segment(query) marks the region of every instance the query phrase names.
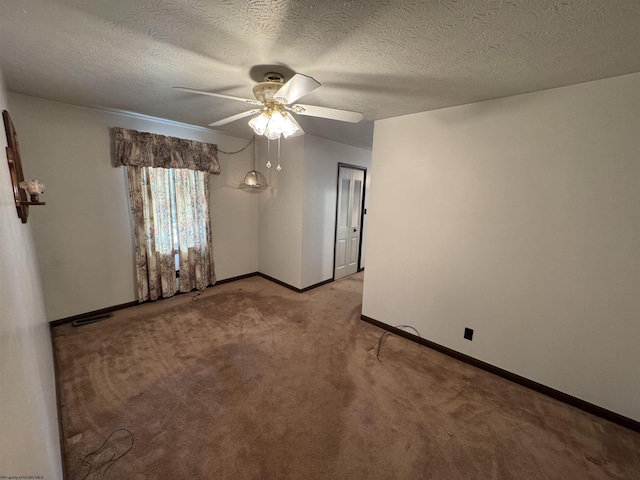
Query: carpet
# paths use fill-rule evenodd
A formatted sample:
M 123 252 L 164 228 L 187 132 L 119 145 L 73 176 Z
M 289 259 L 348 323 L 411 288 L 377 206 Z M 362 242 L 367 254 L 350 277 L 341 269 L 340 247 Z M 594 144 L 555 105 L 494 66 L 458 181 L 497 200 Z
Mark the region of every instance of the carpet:
M 68 480 L 108 478 L 133 480 L 138 479 L 448 479 L 452 480 L 493 479 L 640 479 L 640 435 L 395 335 L 385 337 L 379 361 L 375 354 L 383 330 L 360 320 L 363 272 L 300 294 L 257 276 L 209 288 L 197 297 L 188 294 L 119 311 L 110 319 L 76 328 L 68 324 L 52 328 Z

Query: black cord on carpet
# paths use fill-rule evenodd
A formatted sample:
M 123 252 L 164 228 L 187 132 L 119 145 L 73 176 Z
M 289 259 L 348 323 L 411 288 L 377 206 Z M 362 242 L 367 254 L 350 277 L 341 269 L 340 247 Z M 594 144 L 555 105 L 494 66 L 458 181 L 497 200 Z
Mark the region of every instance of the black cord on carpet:
M 381 359 L 380 358 L 380 352 L 382 344 L 383 339 L 388 335 L 389 335 L 394 332 L 386 331 L 380 337 L 377 350 L 376 355 L 377 358 L 380 363 L 383 363 Z M 413 330 L 420 339 L 421 337 L 417 329 L 412 326 L 408 325 L 398 325 L 393 328 L 400 329 L 404 329 L 409 328 Z
M 98 468 L 103 468 L 103 471 L 99 474 L 102 478 L 115 463 L 118 460 L 124 456 L 133 448 L 134 440 L 134 435 L 127 429 L 122 428 L 115 430 L 108 436 L 100 447 L 84 456 L 80 462 L 83 467 L 87 466 L 90 468 L 83 477 L 78 480 L 85 480 L 90 475 L 94 468 L 94 464 L 87 461 L 87 458 L 100 452 L 114 435 L 119 432 L 125 432 L 125 438 L 129 438 L 131 442 L 128 448 L 121 453 L 113 453 L 112 457 L 107 459 L 103 465 L 98 465 Z

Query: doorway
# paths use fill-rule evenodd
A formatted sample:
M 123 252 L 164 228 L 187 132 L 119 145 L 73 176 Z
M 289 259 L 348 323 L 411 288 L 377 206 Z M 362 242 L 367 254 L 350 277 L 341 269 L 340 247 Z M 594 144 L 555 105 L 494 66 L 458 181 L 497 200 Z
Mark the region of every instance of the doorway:
M 339 164 L 337 202 L 335 243 L 334 252 L 334 280 L 359 272 L 362 241 L 362 228 L 364 209 L 364 189 L 366 177 L 366 168 L 343 164 Z

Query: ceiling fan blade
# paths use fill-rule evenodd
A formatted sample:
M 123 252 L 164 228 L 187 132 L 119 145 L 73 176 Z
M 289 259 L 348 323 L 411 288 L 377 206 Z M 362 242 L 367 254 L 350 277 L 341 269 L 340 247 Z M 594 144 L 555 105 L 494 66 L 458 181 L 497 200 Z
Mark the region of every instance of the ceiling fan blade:
M 363 114 L 359 112 L 355 112 L 337 109 L 318 106 L 301 104 L 296 104 L 291 106 L 291 110 L 298 114 L 302 115 L 319 117 L 354 123 L 360 122 L 363 118 Z
M 285 104 L 289 104 L 304 96 L 322 85 L 311 77 L 297 73 L 274 94 L 274 99 Z
M 239 101 L 253 105 L 263 105 L 259 100 L 251 99 L 224 94 L 209 92 L 187 88 L 181 87 L 172 87 L 174 89 L 187 92 L 216 97 Z
M 223 119 L 210 124 L 208 125 L 212 127 L 224 125 L 243 118 L 256 114 L 260 113 L 261 109 L 254 109 L 252 110 L 243 112 Z

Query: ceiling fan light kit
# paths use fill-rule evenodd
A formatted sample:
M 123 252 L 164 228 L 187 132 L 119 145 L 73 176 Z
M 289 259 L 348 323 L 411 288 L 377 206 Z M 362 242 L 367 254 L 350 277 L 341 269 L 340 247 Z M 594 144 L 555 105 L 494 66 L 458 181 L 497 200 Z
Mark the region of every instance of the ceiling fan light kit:
M 212 92 L 201 91 L 188 88 L 173 87 L 178 90 L 238 101 L 248 104 L 263 107 L 259 109 L 255 109 L 239 113 L 213 123 L 209 126 L 219 126 L 260 113 L 248 122 L 250 126 L 257 135 L 263 135 L 272 140 L 304 133 L 292 113 L 355 123 L 360 122 L 363 117 L 361 113 L 311 105 L 291 104 L 319 87 L 320 83 L 309 76 L 297 73 L 286 84 L 282 75 L 275 72 L 269 72 L 264 75 L 265 81 L 257 83 L 253 88 L 255 99 L 250 99 Z
M 279 105 L 269 105 L 263 112 L 249 121 L 249 125 L 257 135 L 263 135 L 272 140 L 278 139 L 282 135 L 286 138 L 301 131 L 299 126 L 288 112 L 282 112 Z
M 292 104 L 296 101 L 319 87 L 320 83 L 309 76 L 297 73 L 285 84 L 283 75 L 275 72 L 269 72 L 264 75 L 264 81 L 256 84 L 253 88 L 254 100 L 215 92 L 209 92 L 180 87 L 173 87 L 177 90 L 232 100 L 258 107 L 217 121 L 208 125 L 214 127 L 221 126 L 250 116 L 257 115 L 249 120 L 248 124 L 256 135 L 266 136 L 268 148 L 271 140 L 278 140 L 278 164 L 276 168 L 278 172 L 282 170 L 280 163 L 280 139 L 304 133 L 293 114 L 317 117 L 354 123 L 360 122 L 363 118 L 362 113 L 312 105 Z M 244 177 L 241 188 L 256 190 L 268 187 L 265 177 L 255 167 L 255 135 L 253 139 L 252 168 Z M 267 168 L 272 167 L 269 157 L 266 164 Z

